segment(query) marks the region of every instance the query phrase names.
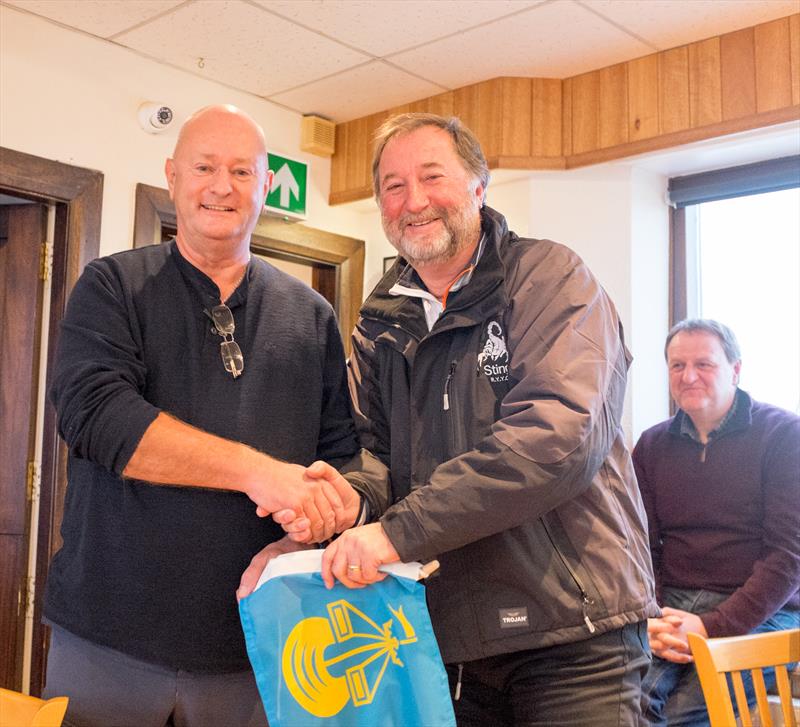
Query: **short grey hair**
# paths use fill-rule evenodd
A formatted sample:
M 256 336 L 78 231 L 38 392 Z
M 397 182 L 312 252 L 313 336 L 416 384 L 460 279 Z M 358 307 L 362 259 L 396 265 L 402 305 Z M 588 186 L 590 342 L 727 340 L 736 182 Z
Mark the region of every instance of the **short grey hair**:
M 735 335 L 732 330 L 723 324 L 711 319 L 685 319 L 672 327 L 667 336 L 664 349 L 664 355 L 666 360 L 668 346 L 672 340 L 678 333 L 685 332 L 689 333 L 696 332 L 708 333 L 717 337 L 721 344 L 727 360 L 731 365 L 741 361 L 741 351 Z
M 426 126 L 432 126 L 444 130 L 450 135 L 456 152 L 466 170 L 479 180 L 485 193 L 490 177 L 488 166 L 479 142 L 474 133 L 464 125 L 458 117 L 445 117 L 431 113 L 405 113 L 387 119 L 376 131 L 374 137 L 374 149 L 372 167 L 373 186 L 375 197 L 379 198 L 380 187 L 379 170 L 379 163 L 386 144 L 395 136 L 411 132 Z

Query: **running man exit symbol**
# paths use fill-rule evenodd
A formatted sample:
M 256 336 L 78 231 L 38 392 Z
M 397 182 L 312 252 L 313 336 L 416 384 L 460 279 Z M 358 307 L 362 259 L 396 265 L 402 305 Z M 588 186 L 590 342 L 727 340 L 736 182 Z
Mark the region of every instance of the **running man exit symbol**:
M 268 157 L 269 169 L 274 172 L 273 182 L 265 202 L 265 206 L 268 210 L 297 217 L 305 217 L 306 211 L 308 165 L 303 162 L 269 153 Z

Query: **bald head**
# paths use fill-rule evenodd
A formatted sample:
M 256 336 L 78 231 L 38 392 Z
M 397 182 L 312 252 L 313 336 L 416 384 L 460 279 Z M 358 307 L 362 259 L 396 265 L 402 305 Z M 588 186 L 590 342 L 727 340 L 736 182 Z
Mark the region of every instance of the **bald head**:
M 229 104 L 222 104 L 204 107 L 192 114 L 181 127 L 173 154 L 173 158 L 178 158 L 199 138 L 203 138 L 210 135 L 241 135 L 248 141 L 252 141 L 266 169 L 267 164 L 265 136 L 263 130 L 252 117 L 237 107 Z

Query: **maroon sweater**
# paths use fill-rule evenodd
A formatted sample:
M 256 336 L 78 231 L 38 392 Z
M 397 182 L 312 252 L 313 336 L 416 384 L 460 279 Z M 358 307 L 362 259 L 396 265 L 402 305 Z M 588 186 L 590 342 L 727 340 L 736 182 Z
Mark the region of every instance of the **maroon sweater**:
M 650 540 L 659 601 L 662 587 L 704 589 L 731 594 L 718 608 L 700 615 L 710 638 L 747 633 L 786 605 L 800 608 L 800 417 L 779 408 L 753 401 L 739 389 L 733 412 L 705 447 L 682 430 L 684 412 L 643 432 L 634 450 L 633 460 L 648 517 Z

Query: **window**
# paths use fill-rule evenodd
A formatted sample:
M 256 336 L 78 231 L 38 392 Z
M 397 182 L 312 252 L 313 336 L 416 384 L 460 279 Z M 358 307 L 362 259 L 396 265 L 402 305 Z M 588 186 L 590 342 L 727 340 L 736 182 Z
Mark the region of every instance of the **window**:
M 714 318 L 733 328 L 740 342 L 743 360 L 741 386 L 757 399 L 800 412 L 800 156 L 785 159 L 670 180 L 670 197 L 679 205 L 673 215 L 673 248 L 672 323 L 687 317 Z

